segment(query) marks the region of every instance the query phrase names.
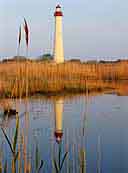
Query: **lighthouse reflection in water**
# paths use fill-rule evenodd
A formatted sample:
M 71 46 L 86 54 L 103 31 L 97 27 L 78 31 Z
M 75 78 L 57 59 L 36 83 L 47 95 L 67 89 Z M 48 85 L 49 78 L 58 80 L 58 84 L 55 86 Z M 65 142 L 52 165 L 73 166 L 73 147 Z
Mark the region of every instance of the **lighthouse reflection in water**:
M 55 118 L 55 129 L 54 133 L 56 141 L 58 144 L 61 143 L 63 135 L 63 116 L 64 102 L 63 98 L 59 98 L 57 99 L 56 99 L 54 104 Z

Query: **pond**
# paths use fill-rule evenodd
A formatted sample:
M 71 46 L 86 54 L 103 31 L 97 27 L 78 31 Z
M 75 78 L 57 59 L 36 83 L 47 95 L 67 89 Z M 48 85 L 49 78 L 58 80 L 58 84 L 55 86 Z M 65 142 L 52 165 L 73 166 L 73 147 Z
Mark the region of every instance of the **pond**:
M 64 154 L 65 157 L 61 172 L 66 173 L 80 173 L 84 172 L 91 173 L 128 173 L 128 100 L 128 96 L 119 96 L 114 93 L 112 94 L 80 95 L 68 96 L 56 96 L 47 98 L 39 96 L 30 98 L 27 100 L 23 99 L 19 100 L 12 100 L 14 108 L 16 106 L 19 112 L 19 123 L 20 123 L 17 148 L 16 148 L 19 153 L 16 166 L 17 172 L 25 173 L 30 172 L 35 173 L 37 168 L 40 167 L 41 160 L 43 160 L 44 164 L 41 171 L 47 173 L 57 172 L 55 166 L 55 162 L 59 163 L 59 154 L 61 155 L 60 162 L 62 162 Z M 12 154 L 8 144 L 1 130 L 0 133 L 0 161 L 3 168 L 7 160 L 7 165 L 8 172 L 12 173 Z M 0 123 L 11 141 L 12 141 L 14 134 L 16 121 L 15 116 L 7 118 L 1 116 Z M 59 152 L 61 147 L 61 152 Z

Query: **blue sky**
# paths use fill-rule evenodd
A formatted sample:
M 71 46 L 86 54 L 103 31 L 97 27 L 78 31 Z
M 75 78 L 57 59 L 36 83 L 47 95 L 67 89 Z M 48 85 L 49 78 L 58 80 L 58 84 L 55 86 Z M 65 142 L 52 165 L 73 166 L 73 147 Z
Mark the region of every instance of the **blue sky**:
M 67 0 L 60 1 L 48 0 L 45 1 L 41 0 L 0 0 L 0 19 L 1 23 L 0 28 L 0 57 L 7 56 L 11 56 L 16 55 L 17 41 L 18 30 L 20 23 L 23 23 L 23 17 L 25 17 L 29 23 L 31 35 L 29 55 L 34 57 L 44 53 L 52 52 L 53 45 L 54 31 L 54 19 L 53 15 L 55 8 L 56 4 L 61 3 L 64 14 L 63 22 L 64 40 L 65 56 L 67 59 L 72 57 L 73 58 L 81 57 L 81 59 L 92 58 L 100 58 L 119 57 L 128 57 L 128 0 Z M 21 56 L 25 54 L 25 44 L 23 39 L 22 44 L 20 52 Z

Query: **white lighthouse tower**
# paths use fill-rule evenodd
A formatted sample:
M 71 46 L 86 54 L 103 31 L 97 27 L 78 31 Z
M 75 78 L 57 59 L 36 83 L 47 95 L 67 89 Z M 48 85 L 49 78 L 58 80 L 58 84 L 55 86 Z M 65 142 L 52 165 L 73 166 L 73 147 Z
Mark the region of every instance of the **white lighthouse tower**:
M 57 63 L 63 63 L 64 61 L 64 55 L 63 44 L 63 40 L 62 25 L 62 20 L 63 14 L 61 10 L 61 6 L 59 5 L 57 5 L 56 8 L 56 10 L 54 14 L 55 18 L 55 28 L 54 43 L 54 61 Z

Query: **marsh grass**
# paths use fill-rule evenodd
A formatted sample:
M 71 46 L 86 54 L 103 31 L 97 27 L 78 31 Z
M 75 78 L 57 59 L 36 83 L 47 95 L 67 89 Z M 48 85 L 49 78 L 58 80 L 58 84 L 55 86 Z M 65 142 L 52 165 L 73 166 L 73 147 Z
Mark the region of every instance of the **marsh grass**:
M 11 142 L 11 141 L 3 128 L 1 128 L 5 138 L 7 142 L 12 153 L 13 158 L 12 161 L 12 167 L 13 173 L 16 173 L 16 160 L 17 162 L 19 152 L 15 150 L 17 149 L 16 148 L 18 137 L 19 123 L 19 118 L 17 115 L 16 125 L 15 134 L 14 132 L 13 142 Z M 7 169 L 7 161 L 5 163 L 4 170 L 6 173 Z
M 12 144 L 11 141 L 8 137 L 5 131 L 4 130 L 3 128 L 2 130 L 4 135 L 10 149 L 12 153 L 13 158 L 12 159 L 12 165 L 11 169 L 12 173 L 16 173 L 16 161 L 18 160 L 19 152 L 17 152 L 15 151 L 15 147 L 17 143 L 17 131 L 18 127 L 17 125 L 14 137 L 14 140 Z M 53 161 L 54 167 L 55 168 L 54 171 L 55 173 L 59 173 L 61 172 L 65 161 L 67 156 L 68 152 L 65 153 L 63 157 L 61 157 L 61 146 L 59 146 L 59 153 L 57 161 L 54 157 Z M 36 145 L 35 158 L 35 171 L 33 172 L 38 173 L 40 173 L 43 169 L 44 165 L 44 161 L 42 160 L 40 160 L 38 147 Z M 4 166 L 2 168 L 2 162 L 0 162 L 0 172 L 2 173 L 2 170 L 4 170 L 4 173 L 7 173 L 8 172 L 8 168 L 7 161 L 6 159 Z M 22 168 L 20 169 L 18 169 L 18 173 L 20 173 Z M 25 164 L 24 166 L 26 167 Z
M 7 173 L 7 159 L 5 162 L 4 169 L 4 173 Z
M 39 150 L 38 145 L 36 145 L 35 158 L 35 173 L 41 173 L 39 172 L 43 169 L 44 163 L 44 161 L 40 159 Z
M 2 127 L 1 129 L 6 140 L 11 151 L 12 155 L 12 165 L 11 167 L 12 173 L 16 173 L 16 162 L 19 161 L 18 164 L 19 168 L 18 166 L 18 173 L 21 173 L 21 169 L 22 171 L 20 156 L 21 152 L 18 148 L 18 151 L 16 151 L 18 145 L 18 141 L 19 127 L 19 118 L 17 115 L 16 124 L 15 132 L 14 134 L 13 141 L 10 140 L 5 130 Z M 44 161 L 40 159 L 39 153 L 38 146 L 36 146 L 35 157 L 35 173 L 40 173 L 42 170 L 44 165 Z M 2 161 L 0 161 L 0 172 L 2 173 L 2 168 L 4 171 L 4 173 L 7 173 L 8 169 L 7 160 L 6 160 L 3 168 L 2 163 Z M 24 166 L 24 170 L 26 170 L 30 172 L 31 168 L 26 169 L 28 165 L 25 165 Z M 23 153 L 25 149 L 25 146 L 22 147 L 24 147 L 23 149 Z M 25 158 L 26 152 L 25 155 L 23 155 Z M 25 164 L 25 162 L 23 163 Z
M 0 173 L 2 173 L 2 162 L 0 160 Z
M 84 63 L 66 62 L 62 64 L 57 64 L 45 62 L 31 61 L 15 61 L 3 63 L 0 64 L 0 95 L 4 97 L 22 97 L 28 95 L 32 95 L 36 93 L 41 93 L 45 94 L 50 93 L 56 93 L 65 91 L 70 92 L 76 92 L 95 91 L 99 91 L 107 89 L 113 89 L 124 80 L 128 81 L 128 62 L 107 63 L 103 64 L 104 63 L 90 64 Z
M 79 172 L 81 173 L 85 173 L 86 169 L 86 160 L 85 149 L 80 149 L 79 156 L 79 163 L 80 161 L 79 166 L 80 164 Z
M 55 169 L 54 168 L 55 173 L 60 173 L 62 171 L 64 164 L 65 161 L 67 157 L 68 153 L 68 151 L 66 151 L 63 155 L 62 157 L 62 144 L 60 143 L 59 145 L 58 158 L 54 158 L 53 161 L 53 165 Z
M 102 162 L 101 158 L 102 160 L 101 155 L 101 136 L 98 136 L 97 150 L 97 173 L 103 172 L 101 170 L 101 160 Z

